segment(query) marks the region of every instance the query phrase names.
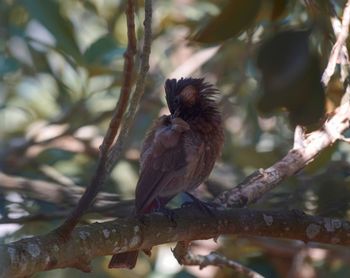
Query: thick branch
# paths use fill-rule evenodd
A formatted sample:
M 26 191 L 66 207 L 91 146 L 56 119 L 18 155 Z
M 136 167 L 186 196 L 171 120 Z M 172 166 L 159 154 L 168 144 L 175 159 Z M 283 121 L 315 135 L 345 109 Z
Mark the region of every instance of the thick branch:
M 79 268 L 84 271 L 90 271 L 89 262 L 95 257 L 139 249 L 147 249 L 160 244 L 178 241 L 187 241 L 212 238 L 224 234 L 260 236 L 295 239 L 307 242 L 311 241 L 315 242 L 345 245 L 350 243 L 350 222 L 336 219 L 309 216 L 297 211 L 257 211 L 245 209 L 233 209 L 216 211 L 214 216 L 205 214 L 191 207 L 174 210 L 173 222 L 167 217 L 158 213 L 144 216 L 140 219 L 120 219 L 110 222 L 100 223 L 79 227 L 74 230 L 71 237 L 67 242 L 58 244 L 57 235 L 53 233 L 47 235 L 23 239 L 6 245 L 0 245 L 0 277 L 15 277 L 28 276 L 37 272 L 51 269 L 69 267 Z

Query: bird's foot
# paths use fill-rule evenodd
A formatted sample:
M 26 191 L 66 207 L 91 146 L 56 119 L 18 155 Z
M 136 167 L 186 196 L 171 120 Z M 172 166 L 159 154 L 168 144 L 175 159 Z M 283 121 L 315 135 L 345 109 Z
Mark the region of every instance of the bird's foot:
M 191 199 L 193 201 L 183 203 L 181 207 L 196 206 L 199 210 L 212 216 L 216 216 L 214 214 L 214 212 L 219 206 L 218 204 L 211 202 L 202 201 L 190 193 L 189 192 L 185 192 Z
M 162 206 L 158 208 L 157 207 L 157 211 L 156 209 L 155 212 L 159 212 L 165 215 L 172 223 L 176 224 L 174 211 L 170 209 L 165 207 L 166 206 Z

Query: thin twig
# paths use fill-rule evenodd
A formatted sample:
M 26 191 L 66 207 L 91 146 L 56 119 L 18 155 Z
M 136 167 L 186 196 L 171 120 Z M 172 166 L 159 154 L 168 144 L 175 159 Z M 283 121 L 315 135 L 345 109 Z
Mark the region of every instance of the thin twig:
M 331 52 L 327 67 L 326 68 L 323 74 L 322 78 L 322 82 L 325 87 L 328 85 L 330 79 L 334 73 L 337 62 L 338 64 L 340 59 L 340 61 L 342 61 L 341 56 L 347 56 L 347 51 L 346 44 L 345 44 L 348 37 L 350 21 L 350 0 L 348 0 L 344 9 L 342 23 L 342 27 L 340 32 L 338 35 L 336 43 L 335 43 Z
M 256 272 L 248 268 L 233 260 L 229 259 L 222 255 L 215 252 L 211 252 L 210 254 L 204 256 L 202 255 L 197 255 L 193 253 L 190 249 L 189 242 L 183 241 L 179 241 L 173 251 L 174 255 L 180 264 L 191 266 L 199 266 L 201 269 L 207 266 L 213 266 L 224 267 L 224 266 L 232 268 L 238 275 L 243 275 L 250 278 L 263 278 L 263 276 Z
M 109 151 L 113 144 L 124 114 L 126 110 L 131 92 L 132 83 L 134 67 L 134 57 L 136 53 L 136 39 L 134 17 L 135 9 L 135 5 L 134 0 L 128 0 L 126 8 L 127 24 L 127 29 L 128 45 L 126 51 L 124 55 L 123 83 L 118 101 L 111 120 L 108 129 L 101 146 L 100 147 L 101 153 L 106 159 Z
M 125 13 L 126 13 L 127 26 L 128 44 L 124 57 L 123 83 L 120 96 L 106 134 L 100 147 L 100 155 L 95 173 L 90 183 L 75 209 L 72 212 L 66 220 L 59 228 L 61 234 L 67 235 L 74 229 L 80 218 L 87 210 L 96 196 L 98 192 L 105 182 L 110 172 L 110 167 L 108 167 L 108 154 L 113 144 L 123 116 L 126 110 L 131 90 L 133 76 L 134 62 L 134 56 L 136 52 L 136 39 L 134 19 L 135 7 L 134 0 L 128 0 Z
M 115 164 L 120 157 L 122 151 L 124 147 L 125 142 L 128 136 L 129 132 L 131 126 L 134 121 L 138 106 L 142 96 L 144 93 L 145 81 L 149 68 L 149 58 L 151 50 L 152 34 L 152 0 L 145 0 L 145 9 L 144 32 L 144 43 L 142 53 L 141 61 L 140 70 L 136 84 L 135 90 L 131 98 L 129 108 L 123 123 L 123 127 L 118 137 L 116 144 L 113 146 L 108 158 L 108 166 L 111 167 Z

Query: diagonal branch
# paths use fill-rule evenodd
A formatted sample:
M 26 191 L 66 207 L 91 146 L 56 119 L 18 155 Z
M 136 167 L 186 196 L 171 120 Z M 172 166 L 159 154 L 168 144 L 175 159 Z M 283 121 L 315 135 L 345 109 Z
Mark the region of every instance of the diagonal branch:
M 135 7 L 134 0 L 128 0 L 125 13 L 126 13 L 127 25 L 128 45 L 124 57 L 123 83 L 119 99 L 115 109 L 106 134 L 100 147 L 100 154 L 96 170 L 89 186 L 87 187 L 85 192 L 79 201 L 76 207 L 61 226 L 59 228 L 59 233 L 63 235 L 68 235 L 74 228 L 77 224 L 80 218 L 88 209 L 99 191 L 105 182 L 111 170 L 111 165 L 109 165 L 108 154 L 113 144 L 124 114 L 126 110 L 131 90 L 132 84 L 134 65 L 134 56 L 136 52 L 136 40 L 134 19 Z
M 333 116 L 324 124 L 322 128 L 309 134 L 305 135 L 301 127 L 296 127 L 295 132 L 293 149 L 290 150 L 286 156 L 267 169 L 260 169 L 249 176 L 241 183 L 232 189 L 222 193 L 213 201 L 226 207 L 242 207 L 255 202 L 263 196 L 267 192 L 276 187 L 280 182 L 301 170 L 312 161 L 323 150 L 331 145 L 338 140 L 348 140 L 341 134 L 348 129 L 350 125 L 350 106 L 349 101 L 345 102 L 336 109 Z M 327 86 L 330 79 L 333 74 L 340 55 L 347 55 L 347 49 L 345 43 L 348 37 L 350 20 L 350 0 L 348 0 L 344 10 L 342 25 L 342 29 L 338 35 L 337 41 L 332 50 L 327 67 L 324 72 L 322 79 L 324 86 Z
M 344 56 L 348 57 L 348 53 L 346 45 L 346 41 L 348 37 L 349 32 L 350 18 L 350 1 L 347 1 L 346 5 L 344 9 L 342 22 L 341 27 L 341 29 L 338 35 L 336 43 L 335 43 L 331 52 L 327 67 L 326 68 L 323 74 L 322 78 L 322 82 L 325 87 L 328 85 L 330 79 L 334 73 L 336 65 L 340 61 L 345 60 L 341 58 Z
M 342 133 L 349 128 L 350 122 L 350 104 L 348 101 L 336 109 L 335 113 L 324 125 L 322 129 L 312 132 L 305 137 L 297 136 L 299 142 L 295 142 L 295 147 L 283 158 L 267 169 L 261 169 L 245 179 L 242 183 L 230 190 L 223 192 L 216 198 L 215 203 L 222 204 L 226 207 L 242 207 L 255 202 L 267 192 L 273 189 L 284 179 L 293 175 L 302 169 L 314 159 L 321 151 L 330 146 L 339 139 L 343 140 Z M 300 132 L 300 128 L 296 128 L 296 132 Z

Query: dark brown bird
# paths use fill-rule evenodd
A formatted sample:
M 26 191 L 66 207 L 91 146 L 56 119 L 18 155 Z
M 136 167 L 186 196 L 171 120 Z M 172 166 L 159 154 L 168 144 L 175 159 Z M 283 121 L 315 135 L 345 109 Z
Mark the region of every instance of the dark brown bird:
M 168 79 L 165 84 L 166 99 L 171 114 L 159 118 L 150 130 L 145 139 L 140 157 L 140 175 L 135 194 L 135 211 L 138 216 L 163 207 L 166 203 L 179 193 L 193 190 L 197 187 L 208 177 L 223 146 L 224 138 L 221 116 L 215 98 L 219 91 L 210 84 L 203 81 L 205 79 L 181 78 L 180 80 Z M 109 268 L 133 268 L 137 262 L 138 250 L 114 255 L 109 264 Z

